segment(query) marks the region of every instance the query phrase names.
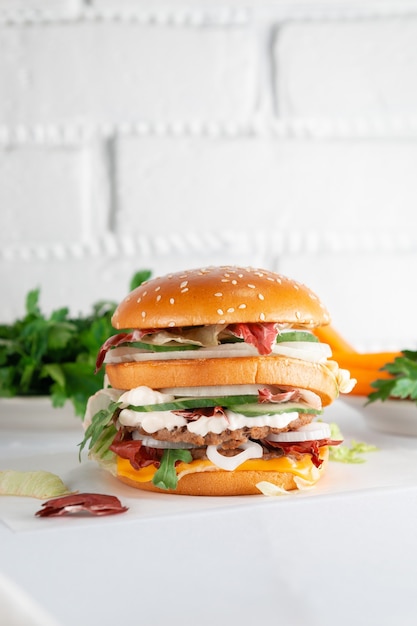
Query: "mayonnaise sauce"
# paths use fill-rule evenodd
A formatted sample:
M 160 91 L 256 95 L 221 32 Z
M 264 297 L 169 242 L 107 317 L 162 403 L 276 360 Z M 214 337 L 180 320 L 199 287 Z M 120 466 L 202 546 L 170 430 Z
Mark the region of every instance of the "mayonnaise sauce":
M 135 411 L 130 409 L 122 409 L 119 416 L 119 421 L 123 426 L 141 427 L 148 433 L 154 433 L 159 430 L 165 428 L 171 431 L 176 427 L 180 428 L 186 426 L 188 431 L 196 435 L 205 436 L 209 433 L 219 434 L 226 430 L 232 431 L 246 427 L 258 427 L 267 426 L 275 428 L 284 428 L 292 421 L 298 418 L 298 413 L 294 412 L 248 417 L 230 410 L 226 410 L 226 416 L 214 417 L 209 417 L 203 416 L 194 421 L 188 422 L 184 417 L 176 415 L 170 411 L 156 411 L 148 413 Z

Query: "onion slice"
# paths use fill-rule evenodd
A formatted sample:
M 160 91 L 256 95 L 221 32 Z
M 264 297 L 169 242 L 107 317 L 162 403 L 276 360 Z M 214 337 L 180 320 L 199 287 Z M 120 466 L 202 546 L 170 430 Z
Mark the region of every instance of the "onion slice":
M 239 357 L 260 357 L 259 353 L 255 346 L 243 342 L 222 344 L 212 347 L 203 347 L 198 349 L 162 351 L 154 352 L 133 347 L 116 347 L 107 352 L 104 363 L 116 363 L 140 361 L 151 361 L 191 359 L 201 359 Z M 319 342 L 300 342 L 282 342 L 274 344 L 271 356 L 286 356 L 312 362 L 325 362 L 332 354 L 330 346 Z
M 227 457 L 219 453 L 216 445 L 209 445 L 206 452 L 208 458 L 213 464 L 222 469 L 228 471 L 233 471 L 246 460 L 254 458 L 261 458 L 263 455 L 263 449 L 261 445 L 253 441 L 247 441 L 247 442 L 238 447 L 244 451 L 232 457 Z
M 273 442 L 297 442 L 327 439 L 331 437 L 331 430 L 329 424 L 322 422 L 313 422 L 303 426 L 296 430 L 283 432 L 276 434 L 269 434 L 267 439 Z
M 136 432 L 134 432 L 132 436 L 134 440 L 141 440 L 143 445 L 147 447 L 153 448 L 164 449 L 190 449 L 199 447 L 193 444 L 184 442 L 178 442 L 158 440 L 150 436 L 142 435 Z
M 177 397 L 209 397 L 230 396 L 253 395 L 258 395 L 260 388 L 267 387 L 269 385 L 243 384 L 241 385 L 217 385 L 209 386 L 187 387 L 179 387 L 161 388 L 160 391 L 165 394 L 171 395 Z

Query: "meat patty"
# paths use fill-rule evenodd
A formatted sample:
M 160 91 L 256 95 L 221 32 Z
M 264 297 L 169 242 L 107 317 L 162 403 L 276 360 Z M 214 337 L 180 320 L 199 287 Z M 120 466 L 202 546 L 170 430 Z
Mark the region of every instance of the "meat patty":
M 192 433 L 185 426 L 171 430 L 166 429 L 162 429 L 151 434 L 152 438 L 164 441 L 180 442 L 189 443 L 198 446 L 221 445 L 224 450 L 237 448 L 249 439 L 256 440 L 266 439 L 270 433 L 275 434 L 292 430 L 296 430 L 302 426 L 311 422 L 315 416 L 308 414 L 298 414 L 297 418 L 291 422 L 284 428 L 272 428 L 268 426 L 258 427 L 246 427 L 232 431 L 226 430 L 219 434 L 213 433 L 209 433 L 203 436 Z M 135 429 L 124 427 L 129 431 L 137 430 L 141 435 L 151 435 L 141 428 Z

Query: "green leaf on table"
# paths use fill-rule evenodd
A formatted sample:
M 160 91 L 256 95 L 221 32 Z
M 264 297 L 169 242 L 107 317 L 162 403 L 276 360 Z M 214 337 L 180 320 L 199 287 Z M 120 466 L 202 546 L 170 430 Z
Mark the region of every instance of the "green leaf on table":
M 42 499 L 54 497 L 71 493 L 71 492 L 57 475 L 50 472 L 41 470 L 37 471 L 27 471 L 5 470 L 0 472 L 0 495 L 24 496 L 38 498 Z

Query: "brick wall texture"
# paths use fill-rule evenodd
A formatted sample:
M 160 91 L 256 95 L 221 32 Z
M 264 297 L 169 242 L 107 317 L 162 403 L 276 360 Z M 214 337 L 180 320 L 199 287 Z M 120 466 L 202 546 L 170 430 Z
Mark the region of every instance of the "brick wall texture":
M 95 299 L 124 297 L 132 272 L 147 266 L 156 274 L 197 265 L 228 263 L 263 266 L 287 273 L 315 288 L 332 313 L 334 323 L 359 349 L 417 347 L 414 319 L 417 297 L 413 284 L 417 262 L 417 2 L 293 2 L 249 3 L 237 0 L 226 2 L 113 0 L 0 0 L 0 279 L 4 296 L 0 302 L 0 320 L 9 321 L 22 313 L 26 291 L 40 285 L 45 310 L 68 304 L 75 313 L 88 310 Z

